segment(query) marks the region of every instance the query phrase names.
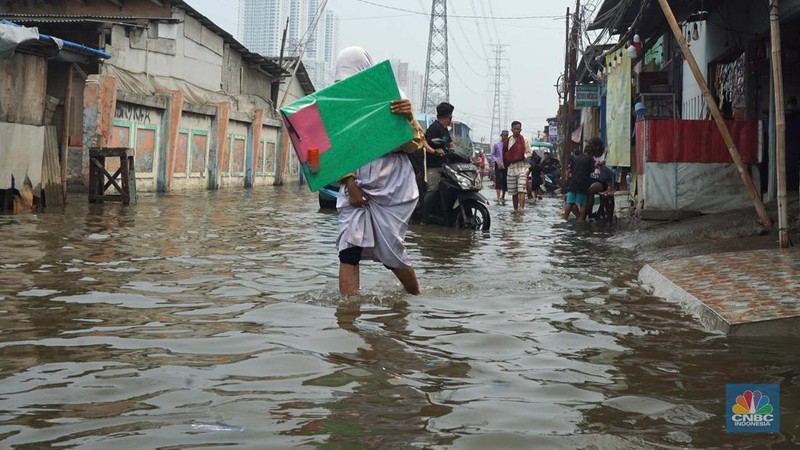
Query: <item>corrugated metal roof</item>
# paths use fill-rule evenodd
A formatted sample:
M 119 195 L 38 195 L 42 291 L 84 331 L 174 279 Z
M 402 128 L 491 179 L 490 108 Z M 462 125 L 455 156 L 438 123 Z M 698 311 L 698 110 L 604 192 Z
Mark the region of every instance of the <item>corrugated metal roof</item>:
M 16 23 L 60 23 L 112 23 L 128 25 L 140 25 L 152 20 L 165 21 L 175 21 L 174 19 L 133 17 L 115 16 L 94 16 L 80 15 L 82 16 L 68 15 L 38 14 L 25 14 L 5 13 L 0 16 Z

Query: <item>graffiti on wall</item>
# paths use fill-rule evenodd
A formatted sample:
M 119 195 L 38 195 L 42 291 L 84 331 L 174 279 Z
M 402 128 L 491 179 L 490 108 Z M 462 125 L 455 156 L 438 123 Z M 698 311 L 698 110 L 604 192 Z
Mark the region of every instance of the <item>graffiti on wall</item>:
M 122 104 L 117 104 L 115 115 L 115 119 L 121 119 L 140 123 L 149 124 L 151 123 L 150 110 L 144 107 L 137 105 L 120 103 Z

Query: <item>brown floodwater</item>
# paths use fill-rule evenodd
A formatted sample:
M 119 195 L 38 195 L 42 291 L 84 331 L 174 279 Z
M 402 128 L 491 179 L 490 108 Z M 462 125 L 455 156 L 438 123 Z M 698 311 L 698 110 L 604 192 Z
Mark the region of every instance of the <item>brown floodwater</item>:
M 634 253 L 607 244 L 613 228 L 561 223 L 559 199 L 548 198 L 521 214 L 493 204 L 490 233 L 412 226 L 407 240 L 424 295 L 406 296 L 391 273 L 375 262 L 361 264 L 362 294 L 345 300 L 337 293 L 336 214 L 319 210 L 315 194 L 291 186 L 159 196 L 142 194 L 137 205 L 88 204 L 84 197 L 72 197 L 65 213 L 0 217 L 0 448 L 163 449 L 214 448 L 286 449 L 431 448 L 481 449 L 786 448 L 800 445 L 800 351 L 791 339 L 734 339 L 707 331 L 677 306 L 648 294 L 636 280 L 641 264 Z M 781 383 L 780 435 L 729 434 L 725 431 L 726 383 Z

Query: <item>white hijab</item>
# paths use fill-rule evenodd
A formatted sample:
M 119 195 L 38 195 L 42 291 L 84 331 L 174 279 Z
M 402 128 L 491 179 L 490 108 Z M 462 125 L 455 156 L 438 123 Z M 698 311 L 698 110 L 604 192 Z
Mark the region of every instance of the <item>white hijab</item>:
M 335 65 L 334 82 L 337 82 L 364 70 L 374 65 L 372 58 L 366 50 L 360 47 L 352 46 L 341 50 L 337 56 Z M 398 88 L 401 98 L 406 99 L 406 95 L 402 90 Z
M 339 81 L 368 68 L 374 64 L 372 58 L 363 48 L 354 46 L 348 47 L 340 51 L 336 58 L 334 80 Z

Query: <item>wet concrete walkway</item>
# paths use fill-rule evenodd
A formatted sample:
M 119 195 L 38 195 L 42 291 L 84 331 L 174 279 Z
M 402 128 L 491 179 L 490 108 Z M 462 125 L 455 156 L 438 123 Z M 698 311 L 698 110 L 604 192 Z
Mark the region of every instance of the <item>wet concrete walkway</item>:
M 652 287 L 654 295 L 679 302 L 708 328 L 739 336 L 800 336 L 800 249 L 769 249 L 763 250 L 720 253 L 663 261 L 646 265 L 639 273 L 640 281 Z

